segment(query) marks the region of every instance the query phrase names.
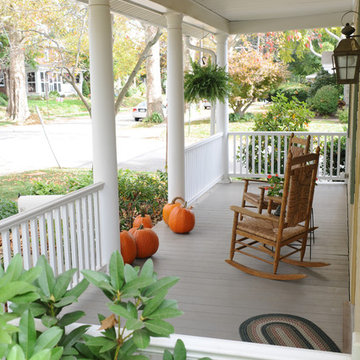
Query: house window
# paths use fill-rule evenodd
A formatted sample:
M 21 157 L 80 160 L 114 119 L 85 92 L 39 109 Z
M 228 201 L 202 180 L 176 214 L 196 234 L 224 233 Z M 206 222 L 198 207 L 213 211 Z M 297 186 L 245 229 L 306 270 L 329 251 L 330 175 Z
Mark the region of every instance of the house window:
M 5 87 L 5 76 L 3 71 L 1 71 L 0 74 L 0 87 Z
M 30 72 L 27 74 L 28 92 L 31 93 L 35 93 L 36 91 L 35 73 L 36 72 Z
M 45 72 L 40 72 L 41 87 L 41 91 L 42 93 L 46 93 L 46 85 L 47 77 Z
M 75 78 L 76 84 L 79 84 L 80 82 L 80 74 L 77 74 Z

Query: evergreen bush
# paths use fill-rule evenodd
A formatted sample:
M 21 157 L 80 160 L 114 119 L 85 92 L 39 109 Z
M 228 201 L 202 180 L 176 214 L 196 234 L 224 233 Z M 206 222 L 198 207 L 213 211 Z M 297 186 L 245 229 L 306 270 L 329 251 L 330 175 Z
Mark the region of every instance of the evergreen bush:
M 10 216 L 14 215 L 18 213 L 18 210 L 17 203 L 14 202 L 9 200 L 1 199 L 0 200 L 0 220 L 4 219 Z
M 151 114 L 152 115 L 147 117 L 142 121 L 145 123 L 153 123 L 158 124 L 163 122 L 164 120 L 162 116 L 157 112 L 155 112 Z
M 321 115 L 327 115 L 335 113 L 338 107 L 339 95 L 339 91 L 335 86 L 331 85 L 326 85 L 319 89 L 316 93 L 311 103 L 312 105 L 312 109 Z
M 82 84 L 82 94 L 86 97 L 88 97 L 90 94 L 90 90 L 88 82 L 85 79 Z
M 349 114 L 349 108 L 345 108 L 343 109 L 339 109 L 336 114 L 340 122 L 341 123 L 348 124 Z
M 271 91 L 269 95 L 269 100 L 272 101 L 277 95 L 281 94 L 285 96 L 288 100 L 290 100 L 294 97 L 301 101 L 305 102 L 307 100 L 309 88 L 302 84 L 297 83 L 293 84 L 285 84 L 276 89 Z

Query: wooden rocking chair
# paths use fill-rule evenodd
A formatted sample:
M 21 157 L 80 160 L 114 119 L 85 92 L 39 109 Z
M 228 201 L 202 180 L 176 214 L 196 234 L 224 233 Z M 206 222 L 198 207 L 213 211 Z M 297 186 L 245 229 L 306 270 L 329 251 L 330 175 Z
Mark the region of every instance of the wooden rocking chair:
M 244 179 L 244 188 L 242 202 L 242 207 L 248 207 L 257 208 L 259 214 L 261 214 L 263 209 L 267 209 L 268 203 L 265 198 L 265 190 L 267 182 L 266 180 L 256 179 Z M 306 138 L 302 138 L 296 137 L 293 132 L 290 137 L 289 144 L 288 157 L 291 153 L 293 157 L 294 157 L 306 154 L 309 152 L 311 136 L 309 134 Z M 259 187 L 260 193 L 248 192 L 248 187 L 250 182 L 255 182 L 263 185 Z M 273 209 L 276 208 L 277 204 L 273 204 Z
M 286 280 L 304 279 L 305 274 L 277 274 L 278 266 L 280 261 L 290 264 L 306 267 L 321 267 L 329 264 L 321 262 L 309 262 L 303 261 L 305 252 L 308 233 L 312 230 L 309 225 L 319 159 L 319 147 L 316 152 L 295 157 L 290 153 L 287 160 L 285 173 L 283 197 L 265 197 L 268 202 L 268 209 L 267 214 L 260 214 L 247 208 L 236 206 L 230 206 L 234 213 L 234 217 L 230 253 L 230 258 L 225 262 L 249 274 L 269 279 Z M 234 261 L 234 256 L 238 253 L 243 254 L 272 265 L 272 273 L 251 268 Z M 271 208 L 274 203 L 281 204 L 281 211 L 280 216 L 271 215 Z M 253 253 L 259 252 L 271 256 L 270 261 Z M 289 256 L 300 251 L 300 260 L 290 259 Z M 291 248 L 285 253 L 281 251 L 283 247 Z

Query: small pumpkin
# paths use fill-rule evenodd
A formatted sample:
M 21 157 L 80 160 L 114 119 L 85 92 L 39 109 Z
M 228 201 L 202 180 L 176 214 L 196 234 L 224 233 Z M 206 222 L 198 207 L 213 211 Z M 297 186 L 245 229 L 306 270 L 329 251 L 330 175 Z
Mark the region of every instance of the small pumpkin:
M 146 258 L 151 256 L 157 252 L 159 245 L 159 240 L 157 235 L 151 228 L 145 228 L 142 223 L 138 228 L 133 228 L 128 231 L 133 234 L 135 240 L 137 252 L 137 258 Z
M 164 206 L 162 213 L 163 219 L 166 224 L 168 224 L 168 220 L 171 212 L 175 207 L 177 207 L 181 206 L 181 202 L 183 205 L 185 202 L 185 200 L 181 197 L 175 197 L 172 201 Z
M 192 208 L 187 208 L 187 203 L 185 202 L 182 206 L 174 208 L 171 212 L 169 217 L 168 224 L 171 230 L 176 233 L 188 233 L 194 228 L 195 224 L 195 216 L 191 209 Z
M 139 215 L 135 218 L 133 223 L 133 227 L 138 227 L 142 224 L 144 228 L 152 228 L 153 226 L 153 224 L 150 215 L 140 214 L 142 215 Z
M 132 234 L 125 230 L 120 232 L 120 242 L 121 254 L 125 263 L 128 264 L 132 264 L 136 257 L 137 251 L 135 239 Z

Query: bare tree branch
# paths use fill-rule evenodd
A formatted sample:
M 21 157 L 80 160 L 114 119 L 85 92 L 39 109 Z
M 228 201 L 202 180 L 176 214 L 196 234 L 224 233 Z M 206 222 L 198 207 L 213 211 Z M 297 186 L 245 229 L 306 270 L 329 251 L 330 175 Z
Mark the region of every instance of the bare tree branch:
M 312 53 L 316 56 L 320 58 L 322 58 L 322 55 L 319 53 L 318 53 L 315 51 L 311 40 L 309 40 L 309 48 Z
M 148 54 L 150 49 L 159 39 L 162 33 L 160 29 L 159 27 L 153 39 L 147 43 L 136 64 L 128 79 L 117 98 L 115 104 L 115 113 L 117 114 L 120 108 L 120 106 L 126 93 L 131 85 L 133 80 L 140 69 L 141 66 Z

